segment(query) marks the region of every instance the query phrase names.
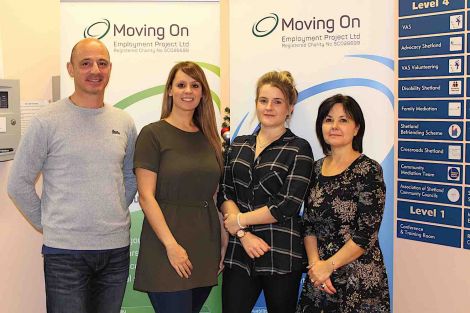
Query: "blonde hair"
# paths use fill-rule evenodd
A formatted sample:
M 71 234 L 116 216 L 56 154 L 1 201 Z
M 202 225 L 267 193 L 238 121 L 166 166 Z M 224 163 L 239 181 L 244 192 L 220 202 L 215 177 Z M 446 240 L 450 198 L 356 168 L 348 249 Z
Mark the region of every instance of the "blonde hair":
M 293 105 L 297 102 L 298 96 L 298 92 L 295 87 L 295 83 L 293 78 L 290 72 L 286 71 L 271 71 L 266 73 L 259 78 L 257 83 L 256 94 L 256 103 L 258 100 L 259 94 L 261 87 L 265 85 L 269 85 L 280 89 L 287 101 L 289 105 Z
M 171 113 L 173 106 L 172 96 L 168 95 L 177 72 L 180 70 L 194 79 L 202 85 L 202 97 L 200 103 L 196 108 L 193 115 L 193 121 L 208 140 L 212 147 L 213 147 L 220 170 L 223 168 L 223 161 L 221 149 L 221 140 L 218 134 L 212 97 L 208 83 L 204 73 L 200 66 L 193 62 L 188 61 L 178 63 L 171 69 L 165 87 L 162 106 L 161 119 L 167 118 Z

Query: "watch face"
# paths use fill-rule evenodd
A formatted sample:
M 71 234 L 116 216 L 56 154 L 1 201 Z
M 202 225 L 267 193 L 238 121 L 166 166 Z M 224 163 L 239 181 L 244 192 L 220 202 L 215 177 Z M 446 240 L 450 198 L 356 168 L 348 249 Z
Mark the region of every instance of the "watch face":
M 241 229 L 239 230 L 238 230 L 236 234 L 238 238 L 241 238 L 245 236 L 245 231 Z

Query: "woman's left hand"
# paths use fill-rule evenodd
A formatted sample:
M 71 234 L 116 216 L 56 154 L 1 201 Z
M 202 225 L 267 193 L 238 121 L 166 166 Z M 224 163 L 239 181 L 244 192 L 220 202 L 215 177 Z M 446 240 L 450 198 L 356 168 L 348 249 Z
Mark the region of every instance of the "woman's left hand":
M 318 288 L 323 291 L 331 295 L 335 294 L 337 292 L 332 283 L 330 278 L 328 278 L 328 279 L 321 283 L 317 281 L 314 283 L 314 287 Z
M 227 231 L 232 235 L 235 235 L 236 233 L 240 228 L 238 224 L 237 217 L 237 215 L 235 214 L 229 214 L 229 213 L 224 215 L 224 226 Z
M 220 274 L 224 269 L 224 260 L 228 244 L 229 236 L 227 232 L 223 229 L 221 231 L 221 257 L 219 265 L 219 269 L 217 274 Z

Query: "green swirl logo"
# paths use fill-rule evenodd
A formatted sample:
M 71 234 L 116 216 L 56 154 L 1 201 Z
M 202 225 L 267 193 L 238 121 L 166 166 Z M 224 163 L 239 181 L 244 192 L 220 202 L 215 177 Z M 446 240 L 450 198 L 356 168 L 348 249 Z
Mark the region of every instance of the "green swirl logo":
M 276 28 L 278 24 L 279 20 L 279 19 L 278 15 L 274 13 L 269 13 L 271 14 L 265 17 L 264 17 L 255 23 L 253 24 L 252 31 L 253 35 L 257 37 L 264 37 L 272 33 Z
M 85 28 L 83 36 L 85 37 L 83 38 L 94 38 L 101 39 L 106 36 L 110 29 L 110 24 L 109 20 L 105 19 L 101 21 L 96 22 Z

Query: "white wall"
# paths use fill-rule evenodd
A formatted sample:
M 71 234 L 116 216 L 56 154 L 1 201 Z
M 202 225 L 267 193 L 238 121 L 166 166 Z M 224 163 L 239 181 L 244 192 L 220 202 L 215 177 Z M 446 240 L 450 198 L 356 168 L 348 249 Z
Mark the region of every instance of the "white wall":
M 0 77 L 7 79 L 20 79 L 21 100 L 46 99 L 51 99 L 51 76 L 59 74 L 59 0 L 24 1 L 10 0 L 1 0 L 0 39 Z M 23 217 L 11 201 L 6 192 L 7 180 L 12 161 L 0 163 L 0 245 L 1 249 L 0 258 L 0 292 L 2 300 L 0 304 L 0 312 L 17 313 L 30 312 L 41 313 L 46 311 L 45 307 L 44 284 L 41 253 L 42 237 Z
M 1 27 L 0 30 L 0 78 L 1 80 L 4 76 L 3 64 L 3 60 L 2 43 L 2 36 Z

